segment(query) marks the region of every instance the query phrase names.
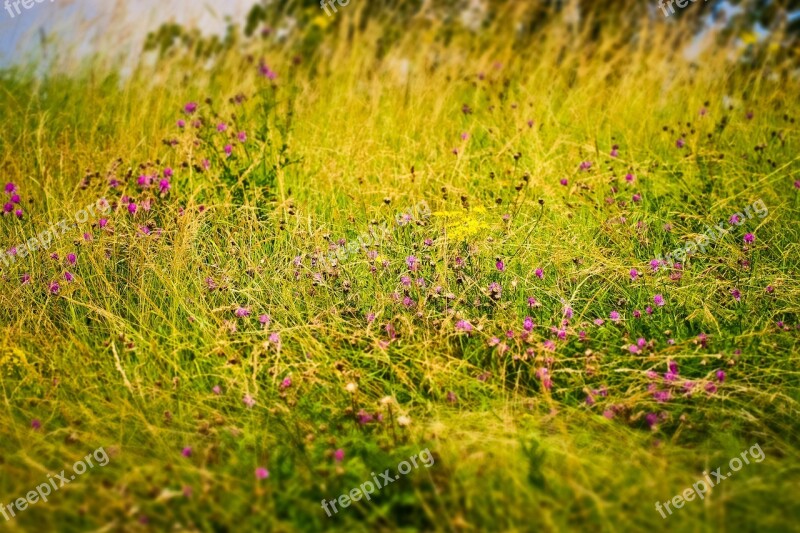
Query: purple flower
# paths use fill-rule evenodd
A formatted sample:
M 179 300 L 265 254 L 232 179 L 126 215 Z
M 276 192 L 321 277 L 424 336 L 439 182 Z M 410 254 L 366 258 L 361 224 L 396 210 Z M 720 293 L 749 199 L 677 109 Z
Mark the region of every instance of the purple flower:
M 196 102 L 188 102 L 184 107 L 184 109 L 185 113 L 190 115 L 196 112 L 198 105 Z
M 7 194 L 11 194 L 15 192 L 17 188 L 15 184 L 11 182 L 10 182 L 5 185 L 5 191 Z
M 343 449 L 339 448 L 334 453 L 334 460 L 337 462 L 342 462 L 345 456 L 345 453 Z
M 630 270 L 630 274 L 631 280 L 636 280 L 639 275 L 638 270 L 634 268 Z
M 468 333 L 472 331 L 473 330 L 473 326 L 467 321 L 462 319 L 457 322 L 455 326 L 457 330 Z
M 718 370 L 716 373 L 716 377 L 717 379 L 720 383 L 725 381 L 726 375 L 726 373 L 722 370 Z
M 564 178 L 560 179 L 560 184 L 563 186 L 567 186 L 568 184 L 568 179 Z
M 285 377 L 287 378 L 284 378 L 280 385 L 280 388 L 283 389 L 289 388 L 292 384 L 291 378 L 289 377 Z
M 226 146 L 225 144 L 224 150 L 227 156 L 231 156 L 233 149 L 232 145 L 228 144 Z
M 525 317 L 523 324 L 523 329 L 526 331 L 531 332 L 534 327 L 534 323 L 532 317 L 528 316 Z
M 678 148 L 682 148 L 685 146 L 685 142 L 683 138 L 679 138 L 676 142 L 676 147 Z
M 192 448 L 187 446 L 188 447 L 184 447 L 181 452 L 184 457 L 191 457 L 192 453 Z
M 258 467 L 255 472 L 256 477 L 259 479 L 265 479 L 269 477 L 269 472 L 266 468 L 260 467 Z
M 137 206 L 134 202 L 129 203 L 127 210 L 128 208 L 129 213 L 134 214 L 137 212 Z
M 74 277 L 70 272 L 66 271 L 64 274 L 64 278 L 67 282 L 71 282 L 74 281 Z
M 74 253 L 71 253 L 67 254 L 67 260 L 69 264 L 74 265 L 76 264 L 76 256 Z
M 733 297 L 737 302 L 741 300 L 741 294 L 739 290 L 735 288 L 734 288 L 730 290 L 730 291 Z
M 752 233 L 749 233 L 745 234 L 743 239 L 745 243 L 752 243 L 754 240 L 754 236 Z
M 662 294 L 656 294 L 654 297 L 654 303 L 658 306 L 660 307 L 665 305 L 665 302 L 663 297 Z
M 499 259 L 496 262 L 496 267 L 498 271 L 503 272 L 505 269 L 505 265 L 503 261 Z
M 161 193 L 164 193 L 170 190 L 171 186 L 169 179 L 164 179 L 160 180 L 159 184 L 159 188 Z
M 54 295 L 58 294 L 60 290 L 60 285 L 56 282 L 54 281 L 49 284 L 49 289 L 50 293 Z
M 41 427 L 41 423 L 39 419 L 33 419 L 31 422 L 31 426 L 33 430 L 39 430 Z
M 612 321 L 617 322 L 620 320 L 620 314 L 616 311 L 612 311 L 609 316 Z
M 592 163 L 588 161 L 583 161 L 580 165 L 580 170 L 587 171 L 592 167 Z
M 537 268 L 535 271 L 535 275 L 540 279 L 543 279 L 543 271 L 541 268 Z
M 238 317 L 244 317 L 249 316 L 250 312 L 248 308 L 240 307 L 235 310 L 235 315 Z
M 242 131 L 240 131 L 237 135 L 237 139 L 242 143 L 246 142 L 247 138 L 247 136 L 246 132 Z

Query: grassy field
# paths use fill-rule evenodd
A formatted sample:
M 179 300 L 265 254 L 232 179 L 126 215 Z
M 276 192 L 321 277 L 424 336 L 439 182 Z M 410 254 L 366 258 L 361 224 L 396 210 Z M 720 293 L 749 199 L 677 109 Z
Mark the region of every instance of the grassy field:
M 0 270 L 0 502 L 6 507 L 64 472 L 67 482 L 38 502 L 5 509 L 0 529 L 20 531 L 797 531 L 800 514 L 800 408 L 800 157 L 798 51 L 779 46 L 781 36 L 711 35 L 693 61 L 682 54 L 696 34 L 687 22 L 646 16 L 647 5 L 626 13 L 586 12 L 580 25 L 562 14 L 527 28 L 534 9 L 523 2 L 499 4 L 480 32 L 472 32 L 434 10 L 412 16 L 395 9 L 367 16 L 365 5 L 354 2 L 329 18 L 317 6 L 295 13 L 297 24 L 278 40 L 279 13 L 260 22 L 252 38 L 238 32 L 151 52 L 129 73 L 111 56 L 13 68 L 0 74 L 0 152 L 5 210 L 0 222 Z M 365 501 L 339 499 L 404 462 L 417 463 Z M 657 509 L 719 468 L 726 480 L 663 514 Z M 747 450 L 751 459 L 737 471 L 729 462 Z M 692 242 L 688 256 L 657 261 Z M 96 463 L 83 474 L 73 465 L 87 456 Z

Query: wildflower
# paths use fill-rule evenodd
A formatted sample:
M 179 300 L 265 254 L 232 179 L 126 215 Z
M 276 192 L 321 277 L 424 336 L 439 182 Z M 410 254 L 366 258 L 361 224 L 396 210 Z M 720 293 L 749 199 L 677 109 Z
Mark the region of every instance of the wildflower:
M 661 307 L 665 305 L 665 302 L 663 297 L 662 294 L 656 294 L 654 297 L 654 302 L 657 306 Z
M 705 385 L 705 390 L 710 394 L 714 394 L 717 390 L 717 386 L 710 382 Z
M 269 335 L 268 340 L 272 343 L 280 347 L 280 337 L 278 333 L 273 332 Z
M 60 290 L 60 285 L 56 282 L 54 281 L 49 284 L 49 290 L 51 294 L 56 295 L 58 294 Z
M 724 381 L 726 377 L 726 373 L 722 370 L 718 370 L 715 375 L 717 379 L 720 383 Z
M 629 347 L 629 349 L 630 353 L 634 354 L 638 354 L 640 351 L 639 347 L 633 344 L 632 343 Z
M 76 263 L 76 256 L 74 253 L 71 253 L 67 254 L 67 262 L 71 265 L 75 265 Z
M 226 146 L 225 144 L 224 150 L 227 156 L 230 157 L 232 153 L 233 149 L 232 145 L 228 144 Z
M 641 194 L 637 193 L 632 196 L 632 201 L 635 203 L 637 203 L 641 201 Z
M 630 270 L 630 276 L 632 281 L 635 281 L 639 275 L 638 270 L 634 268 Z
M 263 326 L 267 326 L 271 321 L 271 319 L 269 315 L 263 314 L 259 316 L 259 321 Z
M 135 203 L 131 202 L 130 204 L 129 202 L 128 209 L 129 213 L 134 214 L 137 212 L 137 206 Z
M 505 269 L 505 265 L 503 261 L 499 259 L 497 259 L 496 264 L 497 265 L 495 265 L 498 271 L 503 272 Z
M 640 312 L 637 308 L 633 313 L 633 317 L 637 319 L 641 317 L 641 310 Z
M 33 430 L 38 430 L 41 428 L 41 424 L 40 420 L 36 419 L 33 419 L 31 422 L 31 426 Z
M 683 138 L 679 138 L 676 142 L 676 147 L 678 148 L 682 148 L 685 146 L 685 142 Z
M 563 186 L 567 186 L 568 184 L 568 180 L 567 178 L 564 178 L 560 179 L 560 184 Z
M 179 119 L 177 122 L 177 127 L 182 129 L 185 128 L 186 123 L 185 122 L 183 119 Z
M 526 316 L 523 323 L 523 329 L 528 332 L 532 331 L 535 325 L 531 316 Z
M 198 105 L 196 102 L 188 102 L 184 107 L 184 109 L 185 113 L 190 115 L 196 112 Z
M 14 212 L 15 216 L 20 219 L 24 218 L 23 217 L 23 213 L 22 209 L 16 209 Z
M 604 320 L 602 318 L 598 318 L 594 320 L 594 324 L 598 326 L 602 326 L 604 324 Z
M 462 319 L 457 322 L 455 326 L 457 330 L 468 333 L 472 331 L 473 330 L 473 326 L 467 321 Z
M 653 394 L 654 399 L 659 403 L 664 403 L 670 400 L 671 394 L 669 390 L 665 390 L 667 391 L 655 391 Z
M 645 417 L 646 422 L 651 429 L 655 426 L 658 420 L 658 416 L 654 413 L 648 413 Z
M 227 125 L 224 123 L 219 123 L 217 126 L 217 131 L 220 132 L 225 132 L 227 129 Z
M 658 259 L 653 259 L 649 263 L 653 272 L 656 272 L 661 263 L 660 262 Z
M 620 314 L 616 311 L 612 311 L 609 316 L 612 321 L 617 322 L 620 320 Z
M 335 461 L 338 462 L 342 462 L 345 456 L 345 453 L 343 449 L 340 448 L 335 451 L 333 456 Z
M 247 308 L 242 307 L 238 307 L 235 311 L 235 315 L 240 318 L 244 317 L 249 316 L 250 312 Z
M 496 282 L 492 282 L 488 287 L 489 294 L 492 299 L 496 300 L 500 300 L 502 296 L 502 288 L 500 284 Z
M 269 472 L 266 468 L 260 467 L 258 467 L 255 472 L 256 477 L 259 479 L 265 479 L 269 477 Z
M 215 385 L 212 389 L 212 392 L 216 395 L 220 395 L 221 393 L 221 388 L 219 385 Z
M 10 198 L 11 202 L 15 204 L 20 204 L 21 200 L 20 196 L 17 194 L 12 194 Z
M 243 398 L 243 402 L 248 408 L 252 408 L 255 405 L 256 401 L 249 394 L 245 394 Z
M 534 307 L 538 305 L 538 303 L 536 299 L 532 297 L 528 297 L 527 302 L 529 307 Z
M 734 288 L 730 290 L 730 292 L 731 294 L 736 301 L 739 302 L 741 298 L 741 294 L 739 290 L 735 288 Z
M 160 180 L 159 185 L 159 189 L 162 194 L 170 190 L 171 186 L 169 179 L 164 179 Z
M 618 157 L 619 154 L 618 149 L 618 145 L 614 145 L 610 153 L 610 156 L 615 158 Z
M 626 182 L 631 183 L 635 181 L 635 177 L 633 174 L 629 173 L 625 175 L 625 178 Z
M 794 187 L 797 189 L 800 189 L 800 180 L 796 180 L 794 183 Z
M 10 194 L 15 193 L 17 189 L 16 185 L 12 182 L 8 182 L 5 186 L 5 192 L 10 195 Z
M 543 342 L 543 346 L 546 350 L 551 351 L 555 351 L 556 347 L 554 342 L 552 340 L 548 339 L 544 341 Z
M 188 458 L 189 457 L 192 455 L 192 448 L 190 447 L 184 447 L 181 453 L 182 453 L 183 456 Z
M 65 271 L 64 275 L 64 279 L 68 282 L 70 282 L 74 281 L 74 277 L 70 272 L 66 271 Z
M 651 315 L 652 315 L 653 311 L 652 307 L 651 306 L 647 306 L 645 309 L 646 314 Z
M 580 165 L 580 170 L 587 171 L 590 169 L 591 169 L 592 163 L 588 161 L 583 161 Z
M 245 143 L 247 139 L 247 135 L 246 132 L 242 131 L 241 131 L 237 134 L 237 138 L 241 143 Z
M 259 73 L 270 80 L 276 80 L 277 74 L 273 71 L 265 64 L 262 59 L 259 66 Z
M 284 389 L 289 388 L 292 384 L 291 377 L 287 377 L 282 380 L 282 381 L 279 388 Z
M 418 260 L 415 256 L 411 255 L 413 256 L 408 256 L 406 259 L 406 263 L 410 271 L 414 272 L 418 270 L 419 266 Z
M 541 268 L 537 268 L 535 271 L 535 275 L 540 279 L 543 279 L 543 271 Z
M 24 285 L 29 283 L 31 278 L 30 274 L 26 273 L 21 276 L 21 284 Z
M 748 233 L 744 235 L 743 239 L 745 243 L 752 243 L 754 240 L 754 236 L 752 233 Z
M 572 319 L 573 317 L 573 311 L 571 307 L 565 307 L 563 312 L 564 316 L 568 319 Z

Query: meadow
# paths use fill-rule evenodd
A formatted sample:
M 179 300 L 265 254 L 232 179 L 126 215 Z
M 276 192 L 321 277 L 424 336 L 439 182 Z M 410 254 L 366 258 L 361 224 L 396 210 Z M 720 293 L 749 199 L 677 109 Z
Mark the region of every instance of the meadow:
M 133 69 L 111 54 L 10 67 L 0 72 L 0 150 L 3 215 L 0 219 L 0 328 L 0 529 L 15 531 L 797 531 L 800 482 L 800 319 L 800 47 L 777 30 L 761 38 L 723 30 L 703 35 L 701 53 L 688 60 L 683 51 L 699 37 L 686 17 L 664 18 L 640 1 L 550 13 L 538 3 L 496 2 L 475 32 L 442 2 L 359 3 L 354 0 L 328 17 L 319 6 L 259 6 L 219 39 L 172 25 L 154 29 Z M 413 458 L 414 465 L 365 499 L 352 492 Z M 42 501 L 13 505 L 60 473 L 67 477 Z M 709 481 L 703 494 L 658 511 L 700 480 Z M 70 480 L 75 463 L 95 464 Z

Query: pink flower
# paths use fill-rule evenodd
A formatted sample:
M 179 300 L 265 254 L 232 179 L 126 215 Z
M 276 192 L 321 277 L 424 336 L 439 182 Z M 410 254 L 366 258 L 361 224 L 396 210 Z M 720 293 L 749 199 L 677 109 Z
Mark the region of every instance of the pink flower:
M 637 269 L 634 268 L 630 270 L 630 274 L 631 280 L 636 280 L 639 274 Z
M 560 184 L 563 186 L 567 186 L 568 184 L 568 180 L 566 178 L 562 178 L 561 180 L 560 178 Z
M 635 181 L 635 177 L 633 174 L 629 173 L 627 175 L 626 173 L 625 180 L 629 183 L 631 183 Z
M 618 322 L 620 319 L 620 314 L 616 311 L 612 311 L 610 314 L 610 319 L 615 322 Z
M 292 384 L 291 378 L 289 377 L 285 377 L 287 378 L 284 378 L 280 385 L 280 388 L 284 389 L 289 388 Z
M 250 312 L 247 308 L 241 307 L 240 307 L 235 310 L 235 315 L 240 318 L 244 317 L 249 316 Z
M 184 107 L 184 109 L 185 113 L 190 115 L 196 112 L 198 106 L 196 102 L 188 102 Z
M 247 138 L 247 136 L 246 132 L 242 131 L 240 131 L 237 136 L 238 140 L 242 143 L 246 142 Z
M 231 156 L 233 149 L 232 145 L 228 144 L 226 146 L 225 144 L 224 150 L 227 156 Z
M 588 161 L 585 161 L 580 164 L 580 170 L 587 171 L 591 168 L 592 164 L 592 163 Z
M 749 233 L 745 234 L 743 239 L 745 243 L 752 243 L 754 240 L 754 236 L 752 233 Z
M 340 448 L 341 449 L 337 449 L 334 453 L 334 460 L 337 462 L 342 462 L 345 456 L 345 454 L 344 450 Z
M 38 430 L 41 428 L 41 424 L 40 420 L 36 419 L 33 419 L 31 422 L 31 426 L 33 430 Z
M 271 322 L 271 318 L 269 315 L 263 314 L 259 316 L 259 321 L 262 325 L 266 326 Z
M 128 208 L 129 213 L 134 214 L 135 214 L 137 210 L 137 206 L 136 204 L 132 202 L 133 203 L 129 203 Z
M 269 477 L 269 472 L 266 468 L 260 467 L 258 467 L 255 472 L 256 477 L 259 479 L 265 479 Z
M 54 281 L 49 284 L 49 289 L 50 293 L 54 295 L 58 294 L 60 290 L 60 285 L 56 282 Z
M 541 268 L 537 268 L 535 271 L 535 275 L 540 279 L 543 279 L 543 271 Z
M 164 179 L 160 180 L 159 184 L 159 188 L 161 193 L 164 193 L 170 190 L 171 186 L 169 179 Z
M 467 321 L 462 319 L 457 322 L 455 326 L 457 330 L 468 333 L 472 331 L 473 330 L 473 326 Z
M 189 457 L 192 455 L 192 448 L 187 446 L 183 448 L 182 452 L 181 452 L 183 456 L 188 458 Z
M 224 132 L 227 130 L 227 126 L 225 123 L 221 123 L 217 125 L 217 131 L 220 132 Z
M 243 398 L 243 402 L 248 408 L 252 408 L 255 404 L 256 402 L 249 394 L 245 394 Z
M 219 385 L 215 385 L 212 389 L 212 392 L 216 395 L 220 395 L 221 393 L 221 388 Z
M 730 292 L 733 297 L 737 302 L 741 300 L 741 294 L 739 290 L 735 288 L 734 288 L 730 290 Z
M 662 294 L 656 294 L 654 297 L 654 303 L 658 306 L 660 307 L 665 305 L 665 302 L 663 297 Z
M 71 253 L 67 254 L 67 260 L 70 265 L 75 265 L 76 263 L 76 256 L 74 253 Z

